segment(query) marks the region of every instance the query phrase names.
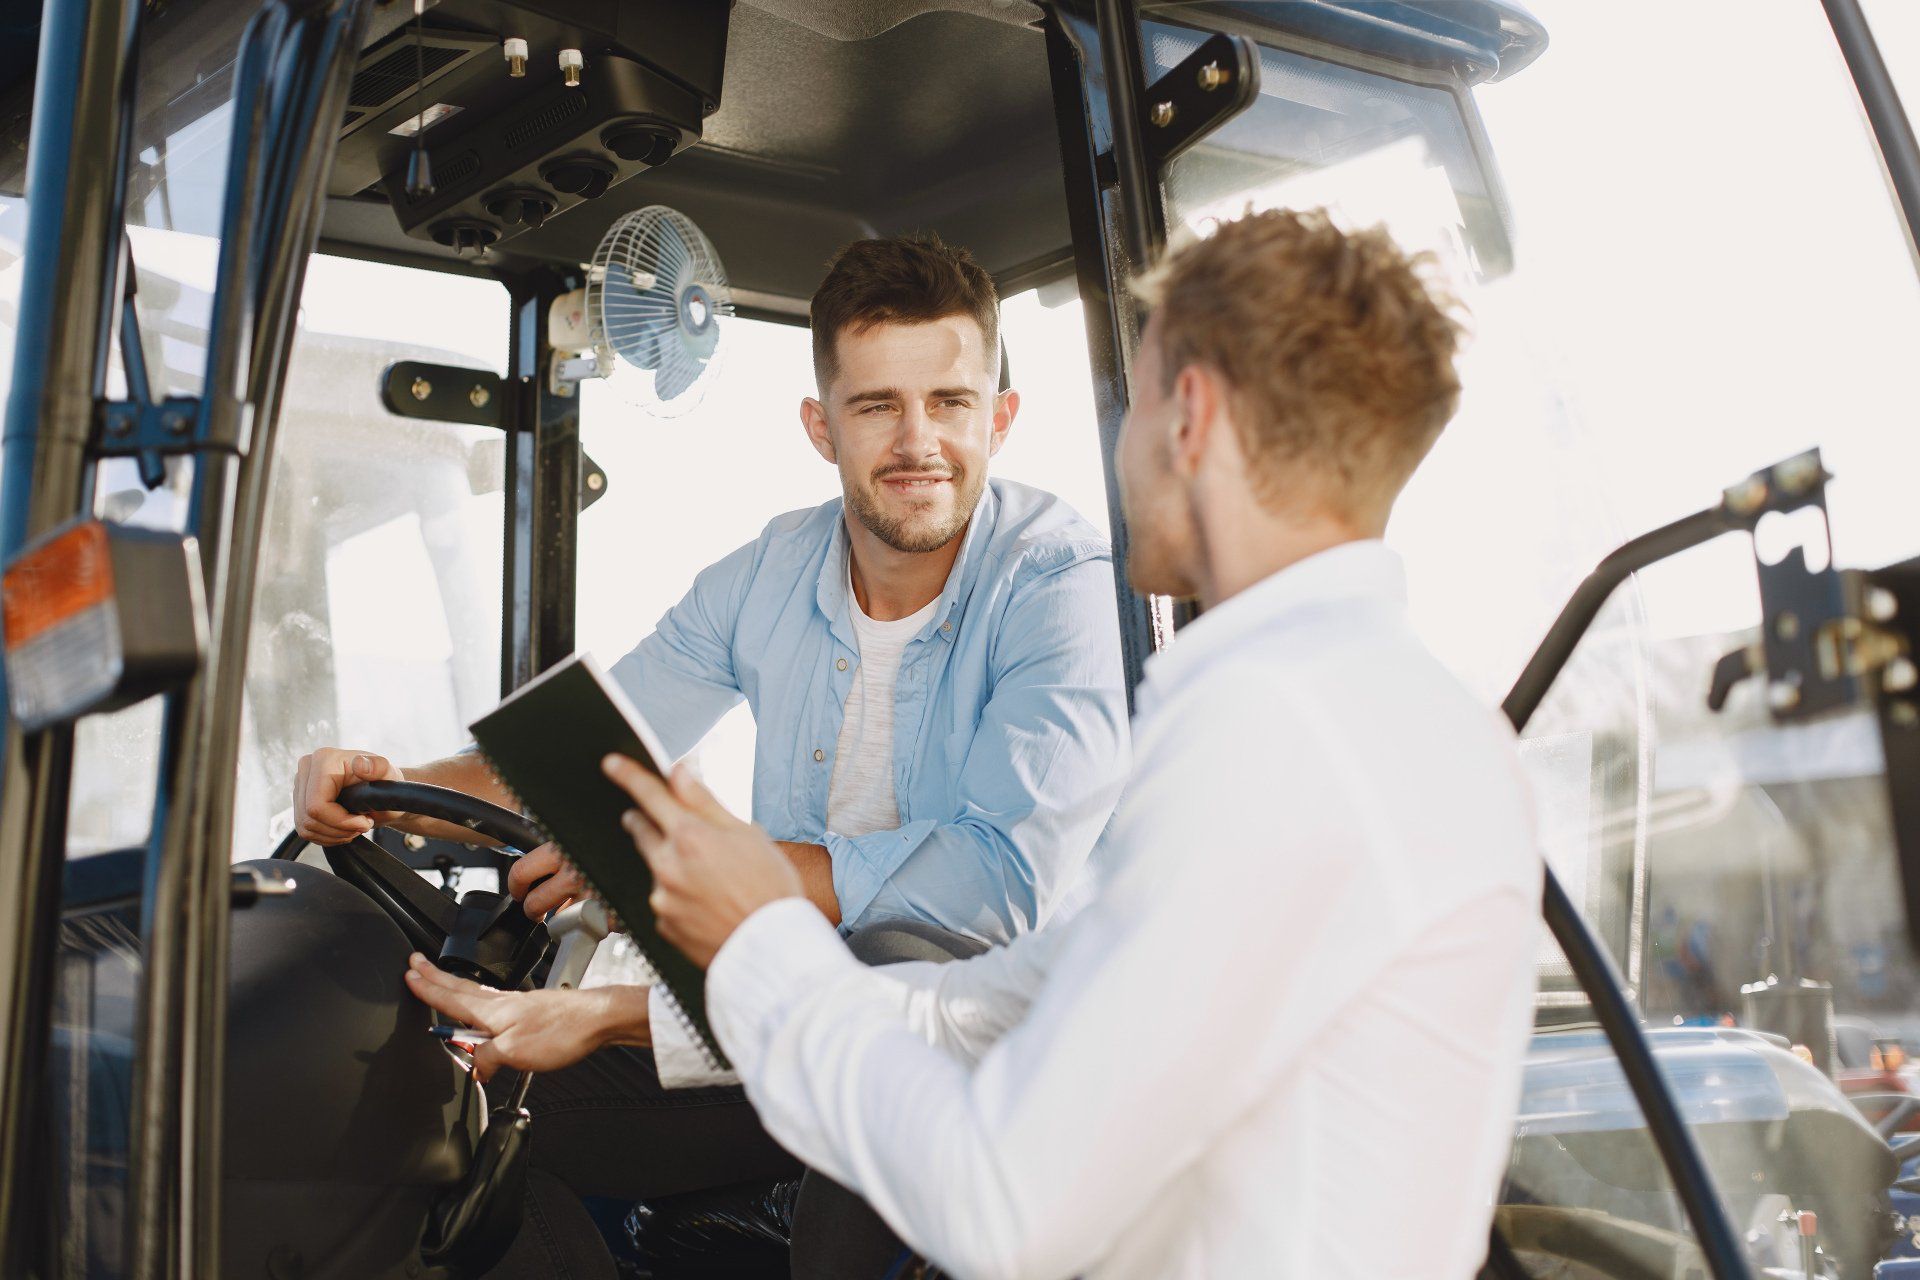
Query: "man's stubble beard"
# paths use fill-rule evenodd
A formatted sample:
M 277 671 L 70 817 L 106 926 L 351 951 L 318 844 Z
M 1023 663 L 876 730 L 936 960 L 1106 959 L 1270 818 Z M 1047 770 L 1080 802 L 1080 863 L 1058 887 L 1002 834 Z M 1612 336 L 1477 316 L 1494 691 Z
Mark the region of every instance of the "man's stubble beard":
M 909 530 L 914 517 L 898 518 L 889 516 L 881 508 L 872 489 L 881 482 L 871 478 L 864 485 L 843 484 L 847 505 L 863 526 L 884 544 L 902 553 L 921 554 L 939 550 L 964 531 L 977 505 L 985 483 L 984 471 L 977 478 L 961 469 L 952 476 L 957 499 L 951 519 L 925 530 Z

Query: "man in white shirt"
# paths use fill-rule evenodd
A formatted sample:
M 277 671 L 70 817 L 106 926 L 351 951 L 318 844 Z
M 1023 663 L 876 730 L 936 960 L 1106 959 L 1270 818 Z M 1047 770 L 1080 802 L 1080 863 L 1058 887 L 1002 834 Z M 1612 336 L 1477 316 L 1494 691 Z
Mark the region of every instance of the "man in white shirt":
M 1383 231 L 1344 234 L 1320 214 L 1251 214 L 1174 257 L 1146 289 L 1153 306 L 1118 455 L 1138 590 L 1198 598 L 1205 612 L 1150 664 L 1137 704 L 1135 769 L 1108 840 L 1100 896 L 1076 918 L 965 962 L 870 969 L 854 961 L 760 831 L 732 817 L 683 769 L 666 785 L 622 759 L 606 766 L 638 802 L 627 823 L 657 876 L 653 902 L 663 933 L 708 968 L 709 1013 L 768 1131 L 809 1164 L 861 1194 L 910 1245 L 956 1276 L 1060 1278 L 1469 1277 L 1480 1263 L 1512 1123 L 1531 1008 L 1540 868 L 1510 731 L 1446 673 L 1407 627 L 1400 562 L 1378 541 L 1397 493 L 1455 408 L 1457 327 Z

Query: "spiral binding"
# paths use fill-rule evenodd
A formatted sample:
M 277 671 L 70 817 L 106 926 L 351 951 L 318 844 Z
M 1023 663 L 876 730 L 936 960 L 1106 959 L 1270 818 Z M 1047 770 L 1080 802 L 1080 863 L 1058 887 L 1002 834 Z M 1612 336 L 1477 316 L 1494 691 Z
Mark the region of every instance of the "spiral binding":
M 709 1070 L 717 1072 L 727 1069 L 681 1004 L 676 993 L 659 978 L 660 969 L 647 944 L 628 929 L 610 904 L 606 903 L 610 931 L 625 933 L 642 961 L 657 990 L 692 1044 L 697 1048 Z M 601 897 L 587 872 L 570 857 L 535 814 L 530 811 L 512 787 L 507 784 L 489 756 L 478 752 L 494 782 L 522 816 L 538 831 L 544 843 L 552 844 L 563 865 L 575 872 L 596 896 Z

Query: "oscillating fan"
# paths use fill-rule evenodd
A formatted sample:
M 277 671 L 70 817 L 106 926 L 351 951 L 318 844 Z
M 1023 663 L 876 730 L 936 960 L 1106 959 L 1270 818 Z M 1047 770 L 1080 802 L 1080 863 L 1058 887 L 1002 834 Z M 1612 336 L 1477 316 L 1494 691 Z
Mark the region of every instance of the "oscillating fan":
M 603 237 L 589 268 L 586 288 L 556 302 L 552 320 L 552 346 L 591 354 L 587 359 L 565 361 L 556 372 L 559 379 L 604 378 L 627 398 L 660 416 L 676 416 L 697 404 L 719 365 L 734 308 L 726 274 L 709 240 L 687 216 L 669 207 L 652 205 L 621 216 Z

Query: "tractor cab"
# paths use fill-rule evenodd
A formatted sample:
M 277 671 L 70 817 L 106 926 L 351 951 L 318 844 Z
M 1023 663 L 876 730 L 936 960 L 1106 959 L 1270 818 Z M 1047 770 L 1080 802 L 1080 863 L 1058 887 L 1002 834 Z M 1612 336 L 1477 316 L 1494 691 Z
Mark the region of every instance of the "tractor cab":
M 969 249 L 1000 287 L 1004 376 L 1024 405 L 995 473 L 1056 492 L 1127 550 L 1112 461 L 1141 320 L 1129 281 L 1168 246 L 1252 207 L 1320 207 L 1427 252 L 1473 316 L 1462 410 L 1410 486 L 1387 537 L 1409 563 L 1414 621 L 1436 652 L 1519 728 L 1547 863 L 1536 1028 L 1484 1274 L 1495 1277 L 1788 1276 L 1850 1280 L 1920 1274 L 1920 728 L 1920 542 L 1905 483 L 1920 467 L 1905 354 L 1920 337 L 1920 156 L 1899 95 L 1920 93 L 1920 24 L 1891 0 L 1646 10 L 1556 2 L 845 0 L 42 1 L 17 13 L 0 56 L 0 517 L 6 726 L 0 778 L 0 1274 L 28 1277 L 479 1277 L 518 1227 L 527 1133 L 444 1046 L 400 980 L 409 949 L 500 987 L 578 976 L 594 930 L 577 918 L 534 926 L 503 895 L 510 860 L 539 839 L 519 815 L 413 789 L 358 798 L 467 825 L 475 844 L 394 833 L 323 852 L 288 834 L 295 762 L 320 744 L 369 743 L 399 761 L 455 752 L 480 714 L 572 652 L 618 658 L 708 566 L 784 512 L 838 491 L 793 418 L 813 382 L 807 302 L 836 250 L 863 237 L 926 230 Z M 1137 597 L 1117 570 L 1113 611 L 1130 685 L 1191 615 L 1181 603 Z M 746 812 L 757 727 L 741 708 L 695 749 L 717 793 Z M 783 1274 L 780 1261 L 723 1254 L 683 1274 Z

